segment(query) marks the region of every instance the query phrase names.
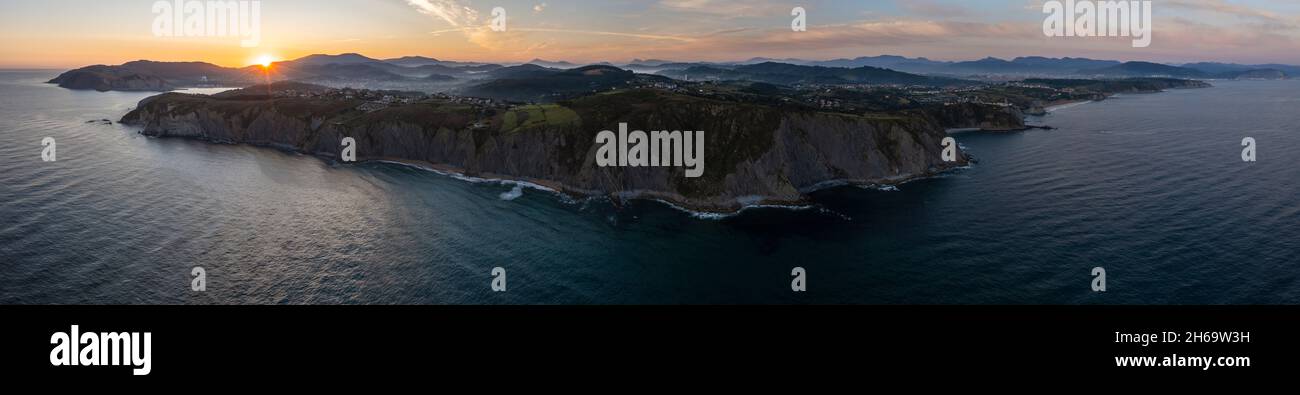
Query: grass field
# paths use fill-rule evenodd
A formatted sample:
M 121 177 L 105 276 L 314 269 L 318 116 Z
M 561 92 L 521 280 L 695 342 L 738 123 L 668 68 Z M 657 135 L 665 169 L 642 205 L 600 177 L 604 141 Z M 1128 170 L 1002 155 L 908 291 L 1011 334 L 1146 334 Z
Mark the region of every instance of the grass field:
M 510 133 L 526 130 L 536 127 L 547 126 L 566 126 L 575 124 L 581 121 L 577 113 L 570 109 L 557 104 L 544 104 L 542 105 L 529 105 L 514 108 L 503 114 L 502 131 Z

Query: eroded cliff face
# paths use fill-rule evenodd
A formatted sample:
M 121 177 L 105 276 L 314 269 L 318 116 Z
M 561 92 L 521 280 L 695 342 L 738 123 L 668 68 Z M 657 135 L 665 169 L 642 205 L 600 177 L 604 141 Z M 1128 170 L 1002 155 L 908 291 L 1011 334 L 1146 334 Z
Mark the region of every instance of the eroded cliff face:
M 1023 112 L 1013 106 L 1007 106 L 985 105 L 969 103 L 938 106 L 923 111 L 923 113 L 933 118 L 938 123 L 948 128 L 967 129 L 980 129 L 988 131 L 1005 131 L 1022 130 L 1026 128 Z
M 263 100 L 225 100 L 205 96 L 166 94 L 146 99 L 121 122 L 142 126 L 145 136 L 180 137 L 269 146 L 338 158 L 343 137 L 356 138 L 358 160 L 398 160 L 426 163 L 472 176 L 530 181 L 572 194 L 659 199 L 694 210 L 730 212 L 752 204 L 796 204 L 805 202 L 807 193 L 824 187 L 846 184 L 886 184 L 929 175 L 966 164 L 965 155 L 950 163 L 941 159 L 944 128 L 928 116 L 896 116 L 867 117 L 813 112 L 792 112 L 764 106 L 708 100 L 656 91 L 634 91 L 598 95 L 544 107 L 504 111 L 482 120 L 480 110 L 448 103 L 419 103 L 367 113 L 355 110 L 362 102 L 345 100 L 324 101 L 290 98 Z M 683 167 L 597 167 L 595 136 L 602 130 L 617 130 L 620 122 L 635 130 L 705 130 L 704 176 L 687 178 Z

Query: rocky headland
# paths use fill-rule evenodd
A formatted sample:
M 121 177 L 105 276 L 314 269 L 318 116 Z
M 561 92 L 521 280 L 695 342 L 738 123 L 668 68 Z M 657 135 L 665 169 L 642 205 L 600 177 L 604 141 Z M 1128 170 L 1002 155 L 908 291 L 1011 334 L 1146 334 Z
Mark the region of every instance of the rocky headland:
M 961 153 L 953 163 L 941 160 L 942 140 L 950 127 L 1024 128 L 1021 116 L 1015 109 L 969 104 L 951 107 L 939 112 L 911 111 L 889 114 L 849 115 L 715 100 L 650 89 L 618 90 L 550 104 L 483 107 L 441 97 L 375 108 L 361 99 L 312 95 L 259 94 L 268 88 L 253 88 L 212 96 L 167 93 L 145 99 L 121 121 L 140 126 L 147 136 L 193 138 L 219 142 L 268 146 L 338 159 L 345 136 L 356 139 L 358 160 L 386 160 L 420 164 L 477 177 L 533 182 L 570 195 L 609 196 L 620 199 L 659 199 L 688 209 L 709 212 L 733 212 L 750 205 L 805 204 L 809 192 L 835 184 L 890 184 L 931 175 L 967 164 L 967 157 Z M 682 167 L 600 167 L 595 164 L 597 132 L 617 129 L 620 122 L 640 130 L 705 130 L 705 174 L 697 178 L 686 177 Z

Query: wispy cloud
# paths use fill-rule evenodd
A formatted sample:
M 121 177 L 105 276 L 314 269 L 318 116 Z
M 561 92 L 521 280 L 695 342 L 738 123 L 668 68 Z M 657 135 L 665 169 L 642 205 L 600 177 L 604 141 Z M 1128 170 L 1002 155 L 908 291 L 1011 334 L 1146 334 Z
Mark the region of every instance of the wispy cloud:
M 658 5 L 663 8 L 673 11 L 705 14 L 713 16 L 737 18 L 735 17 L 746 17 L 780 15 L 787 13 L 796 5 L 788 1 L 764 0 L 733 1 L 729 0 L 659 0 Z
M 857 23 L 819 26 L 813 29 L 795 34 L 787 31 L 770 31 L 758 37 L 747 37 L 733 43 L 741 47 L 758 47 L 774 49 L 808 49 L 847 48 L 869 46 L 894 46 L 959 39 L 1011 39 L 1031 36 L 1034 31 L 1023 26 L 1008 24 L 995 24 L 918 20 L 890 20 L 886 21 L 866 21 Z
M 434 34 L 453 33 L 463 36 L 469 44 L 494 56 L 514 58 L 527 54 L 546 52 L 546 57 L 597 60 L 638 57 L 695 58 L 792 57 L 828 57 L 888 53 L 907 54 L 949 59 L 976 56 L 1013 56 L 1032 54 L 1132 58 L 1174 59 L 1202 57 L 1208 47 L 1226 56 L 1263 58 L 1261 47 L 1281 53 L 1300 40 L 1296 33 L 1300 26 L 1297 16 L 1274 8 L 1250 6 L 1230 0 L 1163 0 L 1158 3 L 1167 14 L 1157 16 L 1157 43 L 1143 53 L 1134 52 L 1125 40 L 1049 40 L 1041 34 L 1041 0 L 1006 0 L 1010 16 L 988 17 L 969 3 L 941 0 L 904 0 L 880 1 L 894 7 L 891 12 L 873 13 L 858 21 L 841 12 L 836 18 L 822 16 L 805 32 L 791 32 L 782 20 L 796 4 L 823 10 L 843 8 L 813 0 L 796 3 L 782 0 L 655 0 L 652 4 L 624 5 L 630 11 L 646 12 L 645 16 L 680 21 L 674 26 L 696 26 L 692 29 L 674 29 L 663 26 L 588 26 L 538 18 L 511 25 L 508 32 L 493 32 L 481 23 L 486 16 L 468 7 L 468 0 L 405 0 L 417 11 L 449 24 Z M 550 12 L 548 3 L 534 0 L 528 10 Z M 714 26 L 713 31 L 701 31 L 699 26 Z
M 1262 23 L 1265 27 L 1277 29 L 1300 29 L 1300 18 L 1293 15 L 1284 15 L 1258 8 L 1254 8 L 1239 4 L 1230 3 L 1224 0 L 1165 0 L 1159 5 L 1196 11 L 1212 12 L 1217 16 L 1233 16 Z
M 565 34 L 593 35 L 656 40 L 687 42 L 695 41 L 693 37 L 620 32 L 592 30 L 548 28 L 510 28 L 508 32 L 558 33 Z M 486 29 L 479 27 L 466 27 L 464 28 L 459 28 L 431 31 L 430 34 L 438 35 L 446 33 L 459 32 L 468 34 L 487 33 L 503 33 L 501 32 L 491 32 L 490 29 Z
M 455 27 L 471 26 L 477 23 L 479 18 L 478 12 L 472 8 L 458 0 L 405 0 L 408 4 L 415 8 L 418 12 L 438 18 Z

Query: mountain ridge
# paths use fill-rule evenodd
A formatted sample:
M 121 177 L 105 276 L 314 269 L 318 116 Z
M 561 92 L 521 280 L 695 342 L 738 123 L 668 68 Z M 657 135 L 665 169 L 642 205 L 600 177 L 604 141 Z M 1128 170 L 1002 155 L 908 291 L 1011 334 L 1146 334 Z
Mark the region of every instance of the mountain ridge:
M 1026 56 L 1009 60 L 992 57 L 977 60 L 950 62 L 890 55 L 816 61 L 758 58 L 737 62 L 674 62 L 651 60 L 616 67 L 642 73 L 651 73 L 682 79 L 748 80 L 781 84 L 886 84 L 956 86 L 972 76 L 997 75 L 1024 77 L 1148 77 L 1171 76 L 1184 78 L 1227 79 L 1285 79 L 1300 75 L 1300 66 L 1274 64 L 1254 65 L 1203 62 L 1185 64 L 1181 66 L 1140 61 L 1124 62 L 1083 58 Z M 409 56 L 382 60 L 355 53 L 337 54 L 316 54 L 274 63 L 268 69 L 260 66 L 225 67 L 203 62 L 164 62 L 137 60 L 115 66 L 97 65 L 71 70 L 49 81 L 69 89 L 167 91 L 194 86 L 245 86 L 272 80 L 288 80 L 389 89 L 401 88 L 403 83 L 427 90 L 443 90 L 528 74 L 542 78 L 552 70 L 581 68 L 575 62 L 536 60 L 517 65 L 448 61 L 422 56 Z

